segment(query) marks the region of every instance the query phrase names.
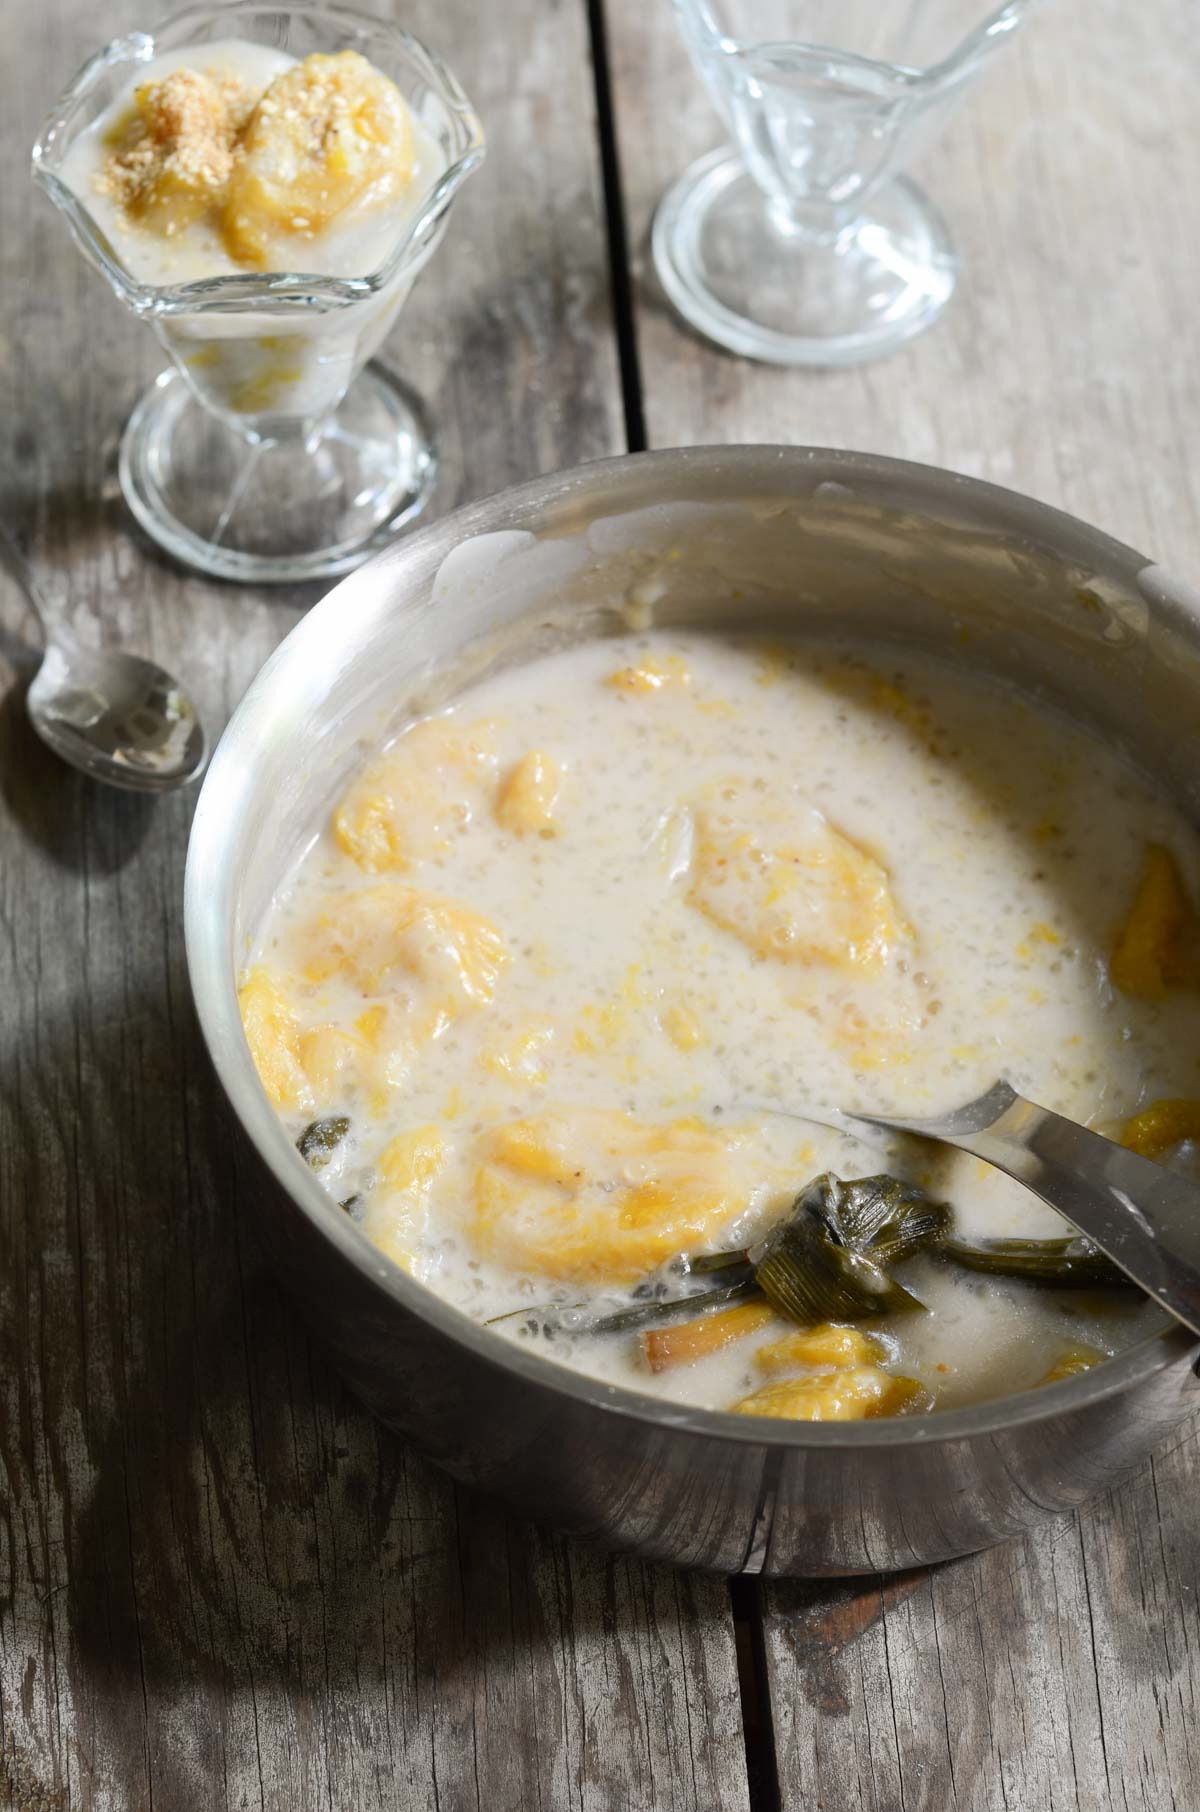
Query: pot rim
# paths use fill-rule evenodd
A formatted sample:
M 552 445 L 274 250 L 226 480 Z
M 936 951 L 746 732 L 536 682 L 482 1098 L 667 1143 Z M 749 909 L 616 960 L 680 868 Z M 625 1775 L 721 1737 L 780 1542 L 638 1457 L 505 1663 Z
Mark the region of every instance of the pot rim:
M 926 1416 L 847 1423 L 797 1423 L 685 1406 L 595 1378 L 518 1346 L 436 1295 L 385 1256 L 350 1218 L 340 1214 L 295 1151 L 258 1078 L 242 1030 L 225 913 L 232 887 L 229 827 L 254 789 L 252 752 L 293 672 L 308 670 L 310 645 L 321 646 L 326 626 L 353 610 L 433 574 L 451 549 L 473 535 L 513 527 L 565 507 L 582 491 L 602 505 L 599 516 L 645 507 L 644 478 L 659 470 L 750 480 L 776 470 L 794 471 L 797 497 L 828 483 L 899 487 L 907 502 L 943 514 L 958 501 L 986 505 L 986 530 L 1009 531 L 1064 558 L 1064 543 L 1136 584 L 1149 570 L 1155 577 L 1143 590 L 1159 613 L 1187 623 L 1200 640 L 1200 599 L 1137 551 L 1061 510 L 1000 486 L 930 465 L 845 449 L 742 443 L 615 455 L 529 480 L 469 503 L 398 542 L 332 588 L 292 630 L 260 669 L 224 730 L 205 776 L 190 835 L 185 876 L 185 943 L 190 983 L 205 1043 L 227 1101 L 256 1151 L 292 1204 L 357 1272 L 418 1322 L 527 1384 L 607 1413 L 728 1445 L 800 1450 L 912 1447 L 998 1434 L 1101 1403 L 1200 1350 L 1184 1330 L 1170 1327 L 1142 1339 L 1090 1371 L 1057 1383 Z

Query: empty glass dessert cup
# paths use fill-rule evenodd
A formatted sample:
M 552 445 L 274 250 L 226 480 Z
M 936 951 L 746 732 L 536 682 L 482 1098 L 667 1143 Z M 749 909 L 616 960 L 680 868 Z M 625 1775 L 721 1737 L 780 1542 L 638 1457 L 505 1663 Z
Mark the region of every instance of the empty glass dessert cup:
M 281 8 L 240 4 L 188 9 L 154 29 L 113 41 L 82 68 L 49 117 L 33 151 L 34 175 L 62 213 L 81 251 L 133 313 L 150 325 L 174 363 L 138 402 L 123 434 L 119 467 L 124 496 L 143 529 L 178 559 L 217 576 L 245 581 L 297 580 L 345 572 L 361 562 L 420 511 L 429 494 L 437 462 L 425 407 L 409 387 L 371 359 L 441 238 L 450 202 L 485 154 L 481 124 L 457 81 L 441 60 L 404 30 L 355 12 L 301 1 Z M 63 168 L 72 147 L 152 58 L 233 40 L 268 46 L 299 60 L 314 52 L 357 51 L 397 86 L 430 148 L 424 181 L 382 241 L 383 253 L 367 272 L 251 271 L 162 285 L 137 280 Z
M 786 365 L 842 366 L 875 357 L 922 331 L 936 319 L 956 286 L 957 260 L 945 224 L 922 190 L 897 172 L 939 131 L 949 111 L 1039 0 L 1013 0 L 998 9 L 979 0 L 674 0 L 685 42 L 734 143 L 699 160 L 667 191 L 653 223 L 653 254 L 660 279 L 673 305 L 705 336 L 742 355 Z

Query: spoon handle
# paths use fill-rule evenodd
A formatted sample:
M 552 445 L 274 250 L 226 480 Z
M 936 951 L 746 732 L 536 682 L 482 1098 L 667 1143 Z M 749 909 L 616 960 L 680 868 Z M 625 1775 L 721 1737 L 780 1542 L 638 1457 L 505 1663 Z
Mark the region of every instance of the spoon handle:
M 976 1106 L 987 1112 L 967 1112 L 940 1122 L 870 1119 L 874 1124 L 933 1136 L 972 1154 L 1024 1184 L 1104 1251 L 1136 1284 L 1193 1333 L 1200 1335 L 1200 1186 L 1070 1120 L 1029 1101 L 1005 1085 L 999 1085 Z
M 52 640 L 62 641 L 64 637 L 52 632 L 52 614 L 38 588 L 29 564 L 21 553 L 9 530 L 0 522 L 0 564 L 8 573 L 22 594 L 25 603 L 41 629 L 44 645 L 48 647 Z

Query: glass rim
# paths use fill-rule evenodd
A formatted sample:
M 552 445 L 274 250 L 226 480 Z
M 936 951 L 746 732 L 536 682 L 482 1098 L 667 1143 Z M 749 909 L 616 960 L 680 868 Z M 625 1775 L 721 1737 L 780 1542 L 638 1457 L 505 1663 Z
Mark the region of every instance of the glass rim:
M 1015 29 L 1042 0 L 1004 0 L 968 31 L 957 47 L 933 63 L 923 68 L 845 50 L 836 50 L 838 61 L 874 71 L 887 70 L 898 82 L 912 89 L 934 88 L 968 74 L 978 60 L 993 48 L 995 41 Z M 712 27 L 705 0 L 672 0 L 686 27 L 695 22 L 710 46 L 724 56 L 732 57 L 748 51 L 781 48 L 825 58 L 835 53 L 835 47 L 815 41 L 766 39 L 752 44 Z
M 135 313 L 162 316 L 201 313 L 287 312 L 304 307 L 332 310 L 362 302 L 386 289 L 404 267 L 410 253 L 421 250 L 462 183 L 485 160 L 486 144 L 482 123 L 460 83 L 443 59 L 405 28 L 350 7 L 323 4 L 323 0 L 292 0 L 282 5 L 247 5 L 244 0 L 220 0 L 220 4 L 187 6 L 163 19 L 149 32 L 137 31 L 109 41 L 84 62 L 47 114 L 32 149 L 32 175 L 66 219 L 79 247 Z M 231 25 L 256 13 L 309 17 L 392 40 L 417 66 L 425 81 L 450 114 L 457 142 L 457 155 L 446 165 L 414 214 L 406 219 L 386 257 L 370 272 L 349 278 L 301 271 L 241 272 L 171 285 L 157 285 L 139 281 L 128 271 L 84 201 L 62 180 L 59 171 L 79 109 L 110 70 L 147 63 L 156 53 L 159 36 L 182 25 L 228 19 Z

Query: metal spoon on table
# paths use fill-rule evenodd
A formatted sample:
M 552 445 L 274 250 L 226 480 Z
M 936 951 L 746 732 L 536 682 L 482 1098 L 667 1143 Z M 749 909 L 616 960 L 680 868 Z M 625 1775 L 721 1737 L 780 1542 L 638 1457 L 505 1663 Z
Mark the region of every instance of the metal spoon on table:
M 131 791 L 165 792 L 193 780 L 203 768 L 207 753 L 203 728 L 190 697 L 166 670 L 119 647 L 93 650 L 80 646 L 45 604 L 26 561 L 5 529 L 0 525 L 0 562 L 20 589 L 43 632 L 45 653 L 27 695 L 27 710 L 35 732 L 60 758 L 97 780 Z
M 846 1113 L 844 1119 L 890 1131 L 910 1132 L 964 1149 L 1027 1186 L 1112 1259 L 1143 1291 L 1192 1332 L 1200 1336 L 1200 1186 L 1074 1122 L 1025 1099 L 1002 1080 L 983 1095 L 950 1114 L 929 1121 Z

